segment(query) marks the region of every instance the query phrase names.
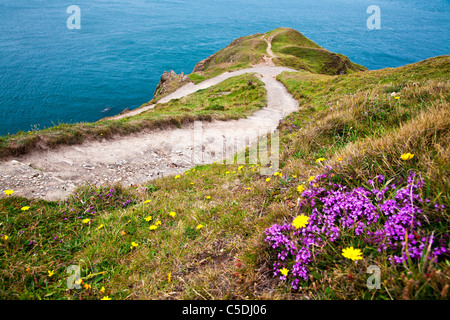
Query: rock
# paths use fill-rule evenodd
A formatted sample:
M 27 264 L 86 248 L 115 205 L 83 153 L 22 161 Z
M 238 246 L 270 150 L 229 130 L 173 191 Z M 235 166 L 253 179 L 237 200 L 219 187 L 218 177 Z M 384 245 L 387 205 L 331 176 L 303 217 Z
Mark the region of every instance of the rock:
M 172 91 L 174 90 L 171 88 L 178 88 L 180 83 L 181 84 L 182 84 L 190 82 L 190 81 L 189 77 L 182 72 L 178 75 L 172 70 L 168 71 L 164 71 L 156 88 L 154 92 L 154 99 L 158 96 L 163 95 Z M 176 85 L 174 84 L 177 83 Z
M 119 113 L 120 115 L 121 113 L 121 115 L 126 113 L 130 111 L 130 109 L 128 108 L 126 108 Z

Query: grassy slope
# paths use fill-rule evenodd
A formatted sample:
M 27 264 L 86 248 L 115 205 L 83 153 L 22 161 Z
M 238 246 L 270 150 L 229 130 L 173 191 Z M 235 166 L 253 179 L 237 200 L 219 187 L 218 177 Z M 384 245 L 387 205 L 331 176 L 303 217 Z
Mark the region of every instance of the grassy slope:
M 19 155 L 40 148 L 53 148 L 62 144 L 68 145 L 79 144 L 87 140 L 94 140 L 107 139 L 115 135 L 125 135 L 146 129 L 161 128 L 172 126 L 178 126 L 198 120 L 210 121 L 215 119 L 220 120 L 236 119 L 244 117 L 261 108 L 266 106 L 266 92 L 263 83 L 253 75 L 246 74 L 241 76 L 231 78 L 210 88 L 199 91 L 181 99 L 172 100 L 164 104 L 157 104 L 154 109 L 142 113 L 138 115 L 116 120 L 106 120 L 89 123 L 85 122 L 72 124 L 60 124 L 54 127 L 38 131 L 20 132 L 14 135 L 0 137 L 0 158 Z M 230 94 L 219 95 L 223 92 L 230 92 Z
M 368 70 L 364 67 L 352 62 L 344 55 L 331 52 L 321 47 L 317 44 L 310 40 L 294 29 L 284 28 L 278 28 L 268 33 L 268 36 L 273 36 L 272 45 L 272 50 L 278 58 L 274 59 L 275 63 L 278 65 L 290 67 L 297 70 L 305 70 L 314 73 L 333 75 L 344 73 L 344 74 Z
M 298 213 L 296 186 L 306 182 L 309 176 L 325 172 L 323 164 L 333 166 L 339 182 L 351 187 L 366 185 L 367 179 L 379 174 L 404 178 L 411 169 L 426 177 L 425 196 L 449 208 L 449 143 L 450 139 L 449 88 L 450 59 L 447 55 L 396 69 L 386 69 L 341 76 L 316 75 L 306 72 L 281 74 L 279 78 L 300 102 L 303 108 L 289 117 L 280 126 L 280 158 L 283 176 L 272 176 L 270 181 L 258 173 L 259 167 L 215 164 L 197 167 L 178 178 L 168 177 L 151 181 L 144 188 L 115 186 L 113 191 L 87 186 L 78 190 L 74 196 L 64 203 L 52 203 L 9 196 L 0 200 L 0 236 L 9 235 L 8 240 L 0 240 L 0 298 L 97 299 L 107 295 L 115 299 L 279 299 L 300 299 L 306 297 L 317 299 L 410 299 L 419 298 L 448 299 L 448 281 L 450 274 L 448 256 L 443 256 L 436 264 L 416 262 L 408 266 L 390 266 L 385 254 L 379 254 L 369 245 L 363 248 L 365 259 L 357 265 L 339 255 L 345 240 L 362 246 L 362 238 L 344 232 L 339 243 L 329 243 L 320 259 L 314 263 L 310 278 L 299 291 L 291 291 L 288 283 L 272 277 L 273 254 L 264 242 L 264 230 L 275 223 L 290 222 Z M 439 238 L 448 231 L 448 211 L 435 211 L 424 205 L 422 209 L 431 222 L 423 227 L 423 233 L 433 232 Z M 73 264 L 80 265 L 85 284 L 91 285 L 91 289 L 66 290 L 66 268 Z M 367 278 L 366 269 L 369 262 L 381 266 L 382 286 L 380 290 L 368 290 L 365 286 Z M 400 161 L 399 154 L 412 151 L 416 156 L 411 162 Z M 148 228 L 159 220 L 161 224 L 154 231 Z M 393 91 L 401 93 L 398 100 L 390 96 Z M 322 163 L 315 163 L 318 156 L 327 159 Z M 22 206 L 31 206 L 29 211 L 20 211 Z M 80 218 L 90 218 L 89 223 L 82 223 Z M 55 270 L 54 276 L 49 277 L 48 270 Z M 139 245 L 131 249 L 131 242 Z

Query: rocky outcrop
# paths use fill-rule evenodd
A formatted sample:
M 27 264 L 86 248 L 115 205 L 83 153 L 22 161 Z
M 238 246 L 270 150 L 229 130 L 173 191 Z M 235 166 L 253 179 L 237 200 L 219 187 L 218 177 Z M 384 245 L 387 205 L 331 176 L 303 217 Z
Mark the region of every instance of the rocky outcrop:
M 187 75 L 182 72 L 178 75 L 172 70 L 168 71 L 164 71 L 156 88 L 154 94 L 154 98 L 160 97 L 174 91 L 183 85 L 191 81 Z

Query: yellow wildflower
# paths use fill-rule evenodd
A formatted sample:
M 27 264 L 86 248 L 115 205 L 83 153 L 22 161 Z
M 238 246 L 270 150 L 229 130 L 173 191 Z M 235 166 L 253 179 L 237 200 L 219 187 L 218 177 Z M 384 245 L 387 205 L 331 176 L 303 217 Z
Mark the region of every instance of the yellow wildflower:
M 145 221 L 147 221 L 147 222 L 152 220 L 152 216 L 147 216 L 146 218 L 145 216 Z
M 29 267 L 28 269 L 27 267 L 26 272 L 30 272 L 31 271 Z
M 309 217 L 304 215 L 298 215 L 293 221 L 292 225 L 297 229 L 305 227 L 308 223 Z
M 297 175 L 294 175 L 291 177 L 296 178 L 297 178 Z
M 243 166 L 239 166 L 238 169 L 238 171 L 241 171 L 243 168 Z
M 161 221 L 159 220 L 157 220 L 155 224 L 156 226 L 161 225 Z
M 308 182 L 313 181 L 315 178 L 315 176 L 311 176 L 308 180 Z
M 176 215 L 176 213 L 172 211 L 172 212 L 169 213 L 170 216 L 175 217 Z
M 207 200 L 211 199 L 211 196 L 206 196 L 206 199 L 209 199 Z
M 408 153 L 404 154 L 402 154 L 400 158 L 405 161 L 408 160 L 412 159 L 414 156 L 414 154 Z
M 151 230 L 156 230 L 158 227 L 156 225 L 152 225 L 148 228 Z
M 152 201 L 150 200 L 146 200 L 145 199 L 144 204 L 150 203 Z
M 198 224 L 200 225 L 197 225 L 196 230 L 198 230 L 204 227 L 202 224 Z
M 101 300 L 110 300 L 112 299 L 108 296 L 104 296 Z
M 325 160 L 325 158 L 318 158 L 316 161 L 316 163 L 319 163 Z
M 99 225 L 97 229 L 99 230 L 103 228 L 105 226 L 102 224 L 100 225 Z
M 178 175 L 177 175 L 173 178 L 178 179 L 182 176 Z
M 90 222 L 90 219 L 88 218 L 85 219 L 84 220 L 83 218 L 82 223 L 86 224 Z
M 87 284 L 84 284 L 84 288 L 89 291 L 90 289 L 91 291 L 91 285 Z
M 283 268 L 278 271 L 280 271 L 282 275 L 287 276 L 289 271 L 288 269 L 284 268 Z
M 102 288 L 101 287 L 100 292 L 104 293 L 105 292 L 105 288 L 103 285 Z
M 8 240 L 9 237 L 6 235 L 5 234 L 3 238 L 5 241 Z
M 171 282 L 171 273 L 170 271 L 167 275 L 168 281 L 169 282 Z
M 268 178 L 267 177 L 266 182 L 268 182 L 272 179 Z
M 281 173 L 277 172 L 276 172 L 272 175 L 277 176 Z
M 27 211 L 31 208 L 29 206 L 25 206 L 20 209 L 23 211 Z
M 138 247 L 139 244 L 135 242 L 131 242 L 130 250 L 131 249 L 135 248 L 133 247 Z
M 342 255 L 346 258 L 353 260 L 353 261 L 358 260 L 362 260 L 362 256 L 361 258 L 362 253 L 360 249 L 355 249 L 352 247 L 347 248 L 342 250 Z
M 55 271 L 53 270 L 48 270 L 48 276 L 51 277 L 53 276 Z
M 15 192 L 12 190 L 5 190 L 4 193 L 6 195 L 11 195 Z
M 344 160 L 340 157 L 339 156 L 338 161 L 342 161 Z
M 303 185 L 298 185 L 297 188 L 297 192 L 302 193 L 305 189 L 304 185 L 302 184 Z
M 125 231 L 122 230 L 120 233 L 120 235 L 124 236 L 126 234 Z

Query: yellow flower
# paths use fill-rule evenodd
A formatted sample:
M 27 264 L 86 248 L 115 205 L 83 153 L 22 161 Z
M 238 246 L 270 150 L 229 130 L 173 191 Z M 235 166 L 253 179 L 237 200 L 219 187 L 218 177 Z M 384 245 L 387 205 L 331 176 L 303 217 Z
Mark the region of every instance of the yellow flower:
M 293 221 L 292 225 L 297 229 L 305 227 L 308 223 L 309 217 L 304 215 L 298 215 Z
M 161 225 L 161 221 L 159 220 L 157 220 L 155 224 L 156 226 Z
M 277 176 L 281 173 L 277 172 L 276 172 L 272 175 Z
M 101 300 L 110 300 L 112 299 L 108 296 L 104 296 Z
M 192 185 L 194 185 L 194 182 L 189 183 Z
M 267 177 L 266 182 L 268 182 L 272 179 L 268 178 Z
M 120 235 L 124 236 L 126 234 L 125 231 L 122 230 L 120 233 Z
M 340 157 L 339 156 L 338 161 L 342 161 L 344 160 Z
M 84 220 L 83 218 L 82 223 L 86 224 L 89 223 L 90 219 L 88 218 L 85 219 Z
M 352 247 L 347 248 L 342 250 L 342 255 L 346 258 L 353 260 L 353 261 L 358 260 L 362 260 L 362 256 L 361 258 L 362 253 L 360 249 L 355 249 Z
M 395 96 L 395 100 L 396 98 L 397 100 L 401 98 L 399 96 Z
M 30 209 L 30 207 L 29 206 L 25 206 L 21 208 L 22 211 L 26 211 Z
M 171 273 L 170 271 L 167 275 L 168 281 L 169 282 L 171 282 Z
M 192 172 L 196 171 L 195 170 L 195 169 L 196 168 L 192 169 Z
M 239 166 L 238 169 L 238 171 L 241 171 L 243 168 L 243 166 Z
M 169 213 L 170 216 L 175 217 L 176 215 L 176 213 L 172 211 L 172 212 Z
M 207 200 L 211 199 L 211 196 L 206 196 L 206 199 L 209 199 Z
M 55 271 L 53 270 L 48 270 L 48 276 L 51 277 L 53 276 Z
M 315 178 L 315 176 L 311 176 L 308 180 L 308 182 L 313 181 Z
M 83 280 L 81 279 L 77 280 L 76 279 L 75 284 L 79 285 L 77 284 L 82 284 L 83 282 Z
M 145 221 L 147 221 L 147 222 L 152 220 L 152 216 L 147 216 L 146 218 L 145 216 Z
M 400 158 L 405 161 L 408 160 L 412 159 L 414 156 L 414 154 L 408 153 L 404 154 L 402 154 Z
M 11 195 L 15 192 L 12 190 L 5 190 L 4 193 L 6 195 Z
M 156 230 L 158 227 L 156 225 L 152 225 L 148 228 L 151 230 Z
M 85 283 L 84 288 L 89 291 L 90 289 L 91 291 L 91 285 L 87 284 L 86 285 Z
M 182 176 L 178 175 L 177 175 L 173 178 L 178 179 Z
M 200 225 L 197 225 L 196 230 L 198 230 L 204 227 L 202 224 L 198 224 Z
M 102 224 L 100 225 L 99 225 L 97 229 L 99 230 L 103 228 L 105 226 Z
M 8 240 L 9 237 L 6 235 L 5 234 L 3 238 L 5 241 Z
M 105 292 L 105 288 L 103 285 L 102 288 L 101 287 L 100 292 L 104 293 Z
M 251 187 L 247 187 L 247 190 L 251 190 Z
M 304 185 L 298 185 L 297 190 L 297 192 L 302 193 L 305 189 Z
M 229 174 L 230 172 L 231 171 L 226 171 L 225 174 Z
M 314 188 L 318 188 L 319 186 L 318 182 L 317 184 L 316 182 L 313 186 Z
M 319 163 L 325 160 L 325 158 L 318 158 L 316 161 L 316 163 Z
M 31 271 L 29 267 L 28 269 L 27 267 L 26 272 L 30 272 Z
M 131 244 L 130 248 L 133 249 L 134 247 L 138 247 L 139 244 L 135 242 L 131 242 Z
M 287 276 L 289 271 L 288 269 L 284 268 L 283 268 L 278 271 L 280 271 L 282 275 Z
M 150 200 L 146 200 L 145 199 L 144 204 L 150 203 L 152 201 Z
M 296 178 L 297 178 L 297 175 L 294 175 L 291 177 Z

